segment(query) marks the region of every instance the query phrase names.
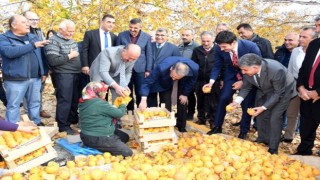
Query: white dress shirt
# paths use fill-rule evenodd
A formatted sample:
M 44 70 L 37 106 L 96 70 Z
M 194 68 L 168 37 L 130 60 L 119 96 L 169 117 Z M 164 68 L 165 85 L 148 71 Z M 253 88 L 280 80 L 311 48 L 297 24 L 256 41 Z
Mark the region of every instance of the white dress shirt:
M 104 35 L 105 31 L 100 28 L 99 27 L 99 31 L 101 46 L 101 50 L 105 49 L 105 33 Z M 112 44 L 110 43 L 112 43 L 110 33 L 109 31 L 107 35 L 108 39 L 108 47 L 111 47 Z

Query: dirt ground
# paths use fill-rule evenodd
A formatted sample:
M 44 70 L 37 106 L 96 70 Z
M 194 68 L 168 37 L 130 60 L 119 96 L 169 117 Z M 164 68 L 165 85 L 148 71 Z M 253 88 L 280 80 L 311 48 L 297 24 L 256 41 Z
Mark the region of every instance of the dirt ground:
M 50 78 L 46 83 L 46 85 L 43 94 L 43 109 L 52 116 L 50 117 L 52 118 L 42 118 L 42 122 L 47 125 L 52 125 L 55 120 L 55 112 L 56 102 L 54 94 L 54 90 L 51 83 Z M 236 137 L 239 133 L 239 127 L 234 127 L 230 124 L 233 122 L 236 122 L 240 120 L 241 114 L 241 109 L 237 109 L 234 113 L 228 113 L 226 116 L 225 123 L 223 127 L 223 132 L 224 134 Z M 296 148 L 299 144 L 300 142 L 300 138 L 299 134 L 297 134 L 292 143 L 280 143 L 280 151 L 288 154 L 292 154 L 296 152 Z M 315 156 L 317 153 L 320 149 L 320 128 L 318 128 L 317 133 L 317 138 L 315 142 L 314 153 Z M 257 135 L 256 130 L 255 132 L 252 128 L 251 130 L 248 134 L 248 140 L 253 141 L 256 139 Z M 4 117 L 5 115 L 5 108 L 1 103 L 0 108 L 0 116 Z M 21 111 L 22 114 L 24 111 L 22 106 Z M 196 115 L 194 119 L 193 121 L 196 121 Z M 208 129 L 208 126 L 205 128 Z

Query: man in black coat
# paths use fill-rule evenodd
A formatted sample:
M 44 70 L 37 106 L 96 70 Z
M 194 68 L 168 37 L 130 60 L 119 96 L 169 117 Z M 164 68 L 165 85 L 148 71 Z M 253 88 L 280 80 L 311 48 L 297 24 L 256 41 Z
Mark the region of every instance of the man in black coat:
M 239 36 L 243 39 L 245 39 L 254 42 L 259 48 L 261 52 L 263 58 L 273 59 L 274 57 L 271 44 L 269 40 L 261 37 L 258 35 L 254 33 L 252 28 L 249 24 L 245 23 L 239 24 L 237 28 Z
M 107 14 L 102 17 L 100 25 L 100 28 L 98 29 L 87 31 L 85 33 L 82 43 L 81 57 L 80 57 L 82 64 L 82 73 L 84 74 L 82 82 L 84 86 L 89 82 L 90 82 L 90 79 L 88 75 L 89 73 L 89 69 L 91 65 L 94 60 L 102 50 L 108 47 L 110 47 L 115 46 L 117 37 L 114 33 L 111 32 L 115 25 L 115 19 L 113 15 Z

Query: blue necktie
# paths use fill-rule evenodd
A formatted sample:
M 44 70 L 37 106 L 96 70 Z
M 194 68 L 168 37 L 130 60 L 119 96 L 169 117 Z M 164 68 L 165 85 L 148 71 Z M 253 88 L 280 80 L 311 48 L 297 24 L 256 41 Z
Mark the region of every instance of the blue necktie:
M 105 36 L 105 48 L 109 47 L 108 46 L 108 32 L 104 32 Z

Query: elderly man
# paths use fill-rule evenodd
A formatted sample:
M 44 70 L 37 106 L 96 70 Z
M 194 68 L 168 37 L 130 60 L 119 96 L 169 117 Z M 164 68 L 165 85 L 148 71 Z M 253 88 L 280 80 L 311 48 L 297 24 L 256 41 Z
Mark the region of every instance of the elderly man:
M 158 65 L 160 63 L 166 58 L 172 56 L 180 56 L 180 54 L 179 50 L 177 46 L 169 42 L 168 41 L 168 33 L 166 29 L 164 28 L 158 28 L 156 31 L 156 41 L 151 44 L 153 54 L 152 69 L 155 69 Z M 158 94 L 157 92 L 153 92 L 148 95 L 148 105 L 151 107 L 158 107 Z M 159 93 L 160 99 L 163 99 L 162 95 L 163 94 Z
M 5 33 L 0 35 L 0 53 L 3 60 L 3 65 L 2 70 L 4 82 L 4 86 L 6 90 L 6 96 L 8 102 L 6 112 L 6 120 L 11 122 L 16 123 L 20 120 L 20 104 L 23 98 L 26 97 L 29 115 L 32 121 L 36 124 L 40 124 L 41 121 L 40 116 L 40 99 L 41 77 L 48 73 L 44 65 L 40 48 L 47 44 L 48 40 L 39 41 L 37 37 L 30 33 L 30 25 L 28 20 L 24 16 L 18 15 L 13 15 L 9 20 L 9 24 L 10 30 Z
M 125 46 L 118 46 L 105 49 L 101 52 L 93 62 L 90 69 L 90 76 L 92 80 L 98 82 L 102 81 L 106 83 L 110 87 L 112 95 L 112 103 L 117 96 L 125 96 L 125 91 L 131 91 L 128 87 L 131 77 L 133 68 L 136 60 L 140 57 L 141 53 L 141 47 L 135 44 L 129 44 Z
M 197 97 L 197 101 L 198 121 L 195 123 L 202 125 L 206 125 L 206 121 L 208 120 L 211 128 L 214 124 L 215 111 L 218 101 L 220 94 L 220 83 L 215 83 L 212 88 L 210 92 L 204 93 L 202 89 L 203 85 L 209 82 L 211 71 L 214 66 L 215 61 L 214 58 L 214 37 L 213 32 L 205 31 L 200 34 L 201 40 L 201 46 L 196 47 L 193 51 L 191 59 L 199 65 L 199 75 L 195 86 L 195 90 Z M 220 81 L 220 78 L 217 80 Z
M 241 23 L 241 24 L 237 26 L 238 33 L 241 38 L 251 41 L 257 44 L 261 52 L 262 57 L 265 58 L 273 59 L 274 57 L 274 55 L 272 49 L 271 44 L 269 40 L 261 37 L 255 33 L 254 32 L 251 26 L 247 23 Z
M 115 25 L 115 19 L 113 15 L 107 14 L 102 17 L 100 24 L 100 28 L 98 29 L 87 31 L 85 33 L 82 44 L 82 51 L 81 55 L 82 67 L 82 73 L 86 75 L 84 76 L 83 77 L 85 82 L 83 83 L 87 84 L 90 80 L 89 76 L 88 78 L 89 72 L 89 67 L 90 69 L 92 63 L 101 51 L 106 48 L 110 47 L 115 46 L 117 37 L 112 31 Z
M 36 13 L 30 11 L 26 11 L 24 14 L 25 17 L 29 20 L 30 24 L 30 33 L 35 34 L 38 38 L 41 42 L 42 41 L 46 39 L 44 36 L 43 32 L 42 32 L 41 28 L 38 28 L 38 25 L 40 21 L 40 19 Z M 45 118 L 49 118 L 51 117 L 50 114 L 49 114 L 43 110 L 42 101 L 42 93 L 44 88 L 45 82 L 46 79 L 42 79 L 41 94 L 40 114 L 41 117 Z M 24 103 L 24 104 L 26 112 L 27 112 L 27 106 L 25 102 Z M 45 64 L 43 65 L 47 66 L 47 62 L 45 59 Z M 42 52 L 44 53 L 43 50 Z
M 56 92 L 57 105 L 56 108 L 56 121 L 58 122 L 59 130 L 60 132 L 65 131 L 69 134 L 73 134 L 73 131 L 69 125 L 78 123 L 79 118 L 77 110 L 78 108 L 78 100 L 80 96 L 80 91 L 79 85 L 81 68 L 81 64 L 79 56 L 77 43 L 71 38 L 75 32 L 75 23 L 69 20 L 65 20 L 60 23 L 58 33 L 50 38 L 50 43 L 46 47 L 46 56 L 49 64 L 55 74 Z
M 193 53 L 194 48 L 198 47 L 199 45 L 198 43 L 194 41 L 194 31 L 195 30 L 186 28 L 186 29 L 183 30 L 181 34 L 182 43 L 178 46 L 180 53 L 183 57 L 188 58 L 190 59 Z M 196 101 L 195 94 L 194 90 L 193 90 L 188 97 L 188 112 L 187 119 L 192 120 L 193 120 L 194 114 L 195 113 Z
M 294 75 L 295 81 L 298 77 L 299 70 L 303 62 L 305 55 L 306 50 L 310 42 L 318 37 L 318 34 L 315 27 L 305 27 L 301 30 L 299 40 L 299 47 L 293 49 L 290 59 L 288 68 L 288 72 L 289 72 Z M 281 140 L 282 141 L 289 143 L 291 143 L 294 137 L 294 136 L 298 121 L 299 110 L 300 106 L 300 97 L 298 96 L 298 92 L 294 88 L 294 93 L 292 98 L 291 99 L 286 113 L 287 121 L 287 125 L 285 129 L 285 132 Z
M 252 88 L 254 87 L 258 88 L 256 98 L 253 117 L 256 117 L 257 121 L 258 137 L 256 141 L 260 143 L 268 144 L 269 148 L 268 152 L 272 154 L 277 154 L 281 136 L 283 117 L 283 113 L 287 108 L 294 89 L 294 78 L 283 65 L 276 61 L 268 59 L 263 59 L 257 55 L 252 53 L 242 56 L 239 62 L 239 67 L 243 74 L 243 85 L 238 95 L 230 106 L 234 107 L 239 106 L 249 93 Z
M 139 108 L 142 110 L 146 109 L 147 105 L 147 97 L 149 93 L 160 92 L 160 102 L 165 103 L 165 107 L 171 112 L 171 105 L 177 105 L 177 118 L 178 116 L 177 125 L 179 132 L 186 132 L 186 126 L 187 104 L 187 96 L 189 95 L 193 88 L 197 79 L 199 66 L 191 60 L 183 57 L 176 56 L 172 56 L 166 58 L 152 70 L 151 75 L 147 77 L 140 91 L 142 98 Z M 177 99 L 179 101 L 177 104 Z
M 131 78 L 129 85 L 130 90 L 132 91 L 134 86 L 134 90 L 136 98 L 136 102 L 137 106 L 140 103 L 141 97 L 139 93 L 140 87 L 144 80 L 150 73 L 152 69 L 152 57 L 151 40 L 151 36 L 141 30 L 142 26 L 142 21 L 138 18 L 134 18 L 130 20 L 129 26 L 129 30 L 121 32 L 118 37 L 116 43 L 116 45 L 120 45 L 135 44 L 141 47 L 141 54 L 140 56 L 135 63 L 134 66 Z M 134 106 L 134 101 L 131 101 L 128 105 L 127 109 L 129 110 L 133 110 Z M 131 93 L 131 96 L 133 100 L 133 93 Z

